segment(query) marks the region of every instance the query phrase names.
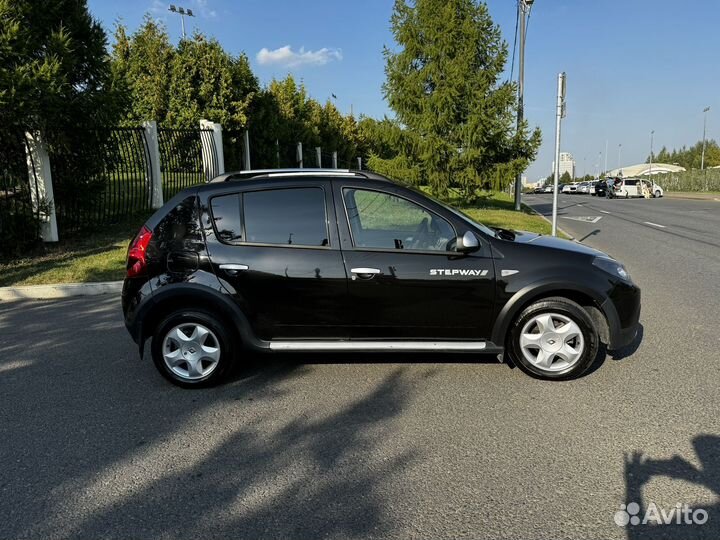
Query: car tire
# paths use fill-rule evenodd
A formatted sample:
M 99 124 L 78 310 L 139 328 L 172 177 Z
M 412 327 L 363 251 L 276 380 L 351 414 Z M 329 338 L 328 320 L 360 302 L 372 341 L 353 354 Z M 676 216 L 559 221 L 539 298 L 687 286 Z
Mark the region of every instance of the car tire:
M 212 386 L 220 382 L 229 371 L 234 362 L 234 355 L 237 349 L 238 341 L 236 334 L 226 322 L 200 310 L 178 310 L 169 314 L 158 326 L 152 337 L 151 352 L 155 366 L 162 375 L 172 383 L 185 388 L 196 388 Z
M 654 197 L 656 198 L 660 198 L 662 195 L 660 191 L 658 190 L 657 189 L 654 193 Z
M 511 326 L 508 336 L 507 349 L 513 363 L 526 373 L 536 378 L 548 380 L 565 380 L 578 377 L 586 371 L 596 358 L 599 346 L 598 332 L 589 314 L 578 304 L 568 299 L 560 297 L 552 297 L 535 302 L 523 310 Z

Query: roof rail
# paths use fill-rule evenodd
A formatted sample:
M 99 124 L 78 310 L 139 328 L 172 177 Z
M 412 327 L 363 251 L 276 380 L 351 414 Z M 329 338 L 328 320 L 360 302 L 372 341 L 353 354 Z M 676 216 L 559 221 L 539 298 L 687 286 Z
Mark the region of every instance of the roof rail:
M 216 183 L 234 180 L 250 179 L 265 176 L 269 177 L 306 176 L 353 176 L 365 178 L 369 177 L 364 172 L 347 169 L 317 168 L 279 168 L 275 169 L 266 169 L 244 170 L 224 173 L 211 180 L 212 183 Z

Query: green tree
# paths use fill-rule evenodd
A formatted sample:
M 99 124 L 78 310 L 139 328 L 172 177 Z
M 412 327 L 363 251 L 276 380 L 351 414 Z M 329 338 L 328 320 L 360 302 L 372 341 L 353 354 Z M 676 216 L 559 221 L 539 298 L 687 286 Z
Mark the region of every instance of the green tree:
M 85 129 L 112 121 L 117 111 L 116 97 L 112 92 L 112 75 L 106 49 L 106 36 L 99 22 L 92 18 L 84 0 L 59 0 L 52 2 L 39 2 L 31 0 L 0 0 L 0 123 L 4 132 L 32 130 L 40 130 L 52 145 L 68 146 L 75 127 Z
M 258 81 L 252 72 L 247 57 L 243 54 L 237 57 L 230 56 L 215 39 L 207 39 L 201 34 L 195 34 L 191 40 L 182 40 L 172 56 L 170 73 L 169 100 L 166 123 L 173 126 L 196 127 L 201 118 L 221 123 L 225 129 L 235 129 L 246 126 L 248 122 L 249 105 L 259 89 Z
M 656 156 L 653 156 L 653 163 L 666 163 L 679 165 L 689 170 L 694 168 L 699 169 L 702 164 L 703 142 L 702 139 L 689 148 L 684 146 L 678 150 L 674 149 L 669 153 L 664 146 Z M 705 154 L 704 167 L 711 167 L 720 165 L 720 147 L 716 141 L 712 139 L 705 140 Z M 646 159 L 646 163 L 650 163 L 650 155 Z
M 539 129 L 530 133 L 525 122 L 517 133 L 514 126 L 517 103 L 515 85 L 501 81 L 507 57 L 507 44 L 502 40 L 499 28 L 493 23 L 486 5 L 472 0 L 417 0 L 411 4 L 403 0 L 396 0 L 391 20 L 391 29 L 399 47 L 397 51 L 385 47 L 386 71 L 385 95 L 400 124 L 413 135 L 415 153 L 404 157 L 416 163 L 420 170 L 419 179 L 428 182 L 435 193 L 442 194 L 450 187 L 458 187 L 469 197 L 485 177 L 493 177 L 506 182 L 514 171 L 522 170 L 535 155 L 541 139 Z
M 572 178 L 570 174 L 566 171 L 561 175 L 559 179 L 559 183 L 566 184 L 572 183 Z
M 128 124 L 135 125 L 146 120 L 154 120 L 161 122 L 167 117 L 169 106 L 169 91 L 171 80 L 171 64 L 174 52 L 165 27 L 146 15 L 141 27 L 129 37 L 123 25 L 116 25 L 115 42 L 112 53 L 113 71 L 117 86 L 125 91 L 127 96 L 125 116 Z

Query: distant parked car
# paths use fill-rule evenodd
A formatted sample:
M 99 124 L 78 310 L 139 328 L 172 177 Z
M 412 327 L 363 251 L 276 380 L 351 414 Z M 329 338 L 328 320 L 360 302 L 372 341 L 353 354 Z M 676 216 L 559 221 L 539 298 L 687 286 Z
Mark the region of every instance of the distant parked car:
M 590 195 L 595 196 L 596 194 L 596 186 L 598 182 L 599 181 L 592 181 L 590 182 L 589 183 L 589 191 Z
M 577 183 L 573 183 L 571 184 L 565 184 L 562 190 L 562 193 L 575 194 L 577 193 L 578 185 Z
M 541 194 L 545 191 L 543 187 L 535 187 L 533 191 L 534 194 Z
M 597 182 L 596 183 L 594 187 L 594 193 L 591 193 L 595 196 L 601 197 L 605 197 L 607 194 L 607 185 L 606 181 L 602 180 L 601 180 Z
M 578 194 L 588 194 L 589 192 L 589 182 L 582 182 L 578 184 L 577 191 Z
M 648 180 L 642 180 L 643 184 L 647 187 L 652 197 L 659 198 L 664 196 L 664 190 L 658 185 Z
M 545 186 L 544 191 L 546 193 L 553 193 L 553 185 L 551 184 Z

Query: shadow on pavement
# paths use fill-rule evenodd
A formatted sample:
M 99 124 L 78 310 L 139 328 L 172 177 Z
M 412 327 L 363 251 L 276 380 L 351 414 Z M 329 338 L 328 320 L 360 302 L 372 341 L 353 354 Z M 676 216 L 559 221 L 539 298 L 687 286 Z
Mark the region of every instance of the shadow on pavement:
M 720 539 L 720 502 L 712 505 L 696 504 L 692 501 L 675 501 L 686 505 L 693 510 L 702 510 L 706 512 L 705 516 L 700 513 L 692 514 L 688 513 L 687 518 L 691 523 L 686 523 L 686 516 L 674 506 L 666 507 L 644 499 L 643 488 L 651 480 L 656 477 L 665 477 L 684 481 L 701 486 L 713 492 L 716 497 L 720 497 L 720 437 L 716 435 L 704 434 L 694 438 L 693 443 L 696 454 L 701 464 L 699 468 L 681 457 L 676 455 L 669 459 L 655 460 L 644 456 L 639 452 L 635 452 L 631 455 L 625 455 L 626 502 L 616 515 L 616 522 L 626 520 L 630 522 L 625 525 L 628 540 L 663 539 Z M 669 523 L 657 523 L 663 519 L 662 510 L 670 518 Z M 700 521 L 693 521 L 691 515 L 697 516 Z M 705 522 L 700 524 L 704 516 L 708 518 Z M 675 508 L 675 515 L 668 515 Z M 648 520 L 643 524 L 645 516 Z
M 135 344 L 127 337 L 116 298 L 89 301 L 22 302 L 0 309 L 0 379 L 2 442 L 0 449 L 0 537 L 104 537 L 111 538 L 204 537 L 359 537 L 391 535 L 397 525 L 392 502 L 397 497 L 395 477 L 420 455 L 414 449 L 378 450 L 379 444 L 397 436 L 393 421 L 435 374 L 431 367 L 410 373 L 405 367 L 386 370 L 375 379 L 356 381 L 349 397 L 347 384 L 333 388 L 312 386 L 314 368 L 286 355 L 264 361 L 236 374 L 227 384 L 207 390 L 187 391 L 171 386 L 158 376 L 149 360 L 139 361 Z

